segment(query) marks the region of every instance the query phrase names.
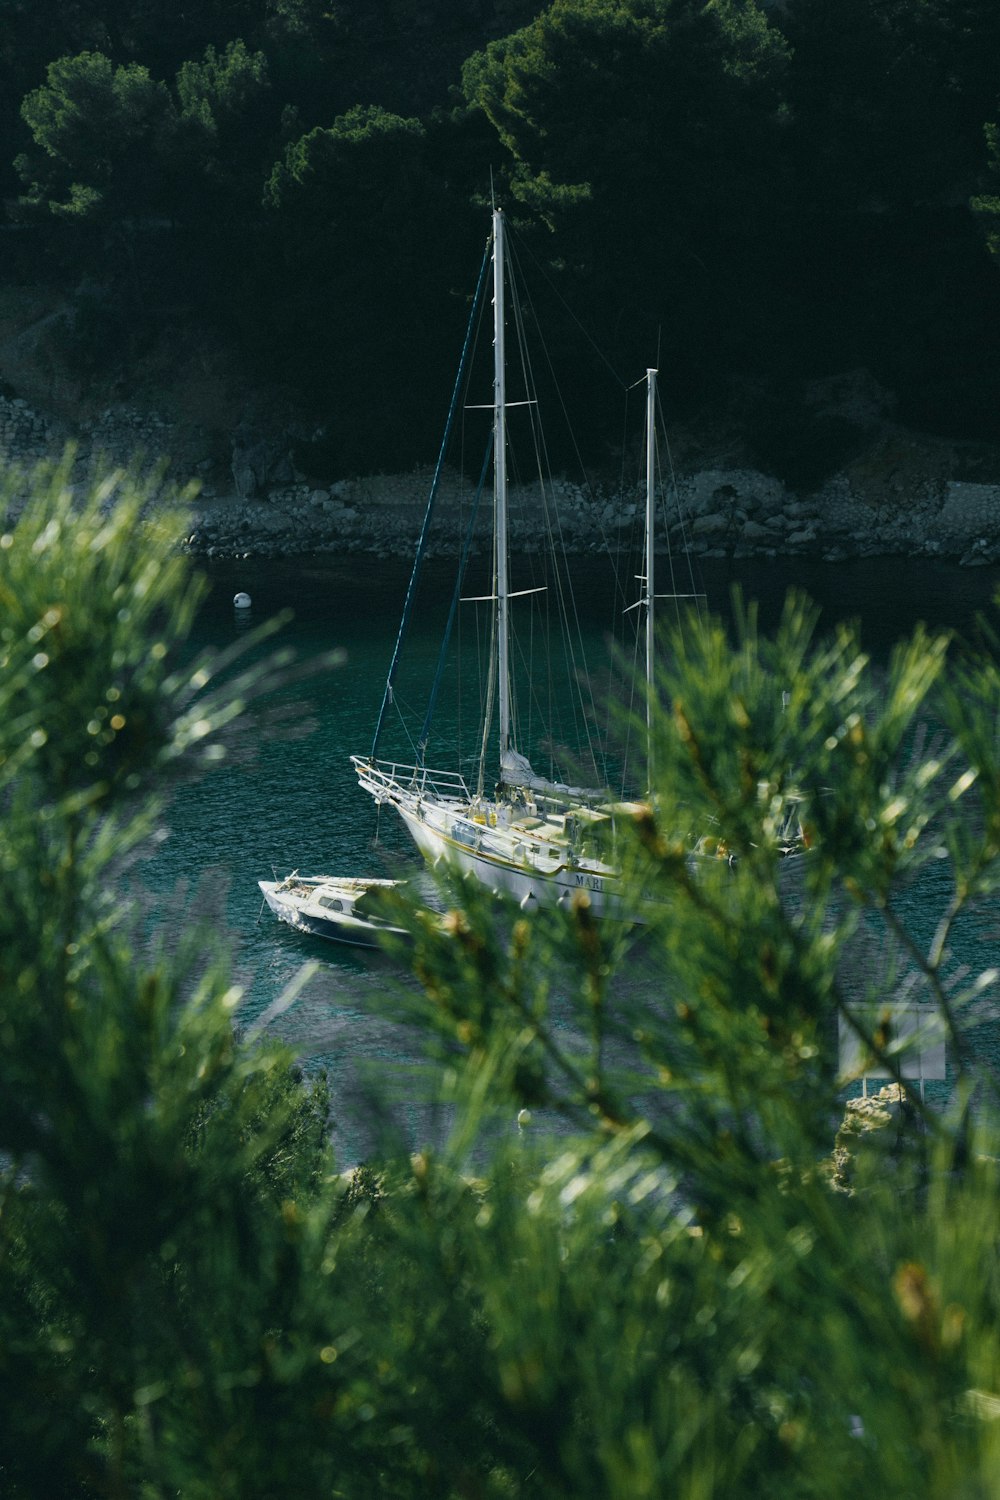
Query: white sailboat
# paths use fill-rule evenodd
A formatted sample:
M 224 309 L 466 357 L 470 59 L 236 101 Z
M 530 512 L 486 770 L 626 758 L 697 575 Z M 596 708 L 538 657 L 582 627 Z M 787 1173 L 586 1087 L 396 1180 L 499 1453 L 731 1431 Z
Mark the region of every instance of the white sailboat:
M 512 591 L 509 572 L 505 318 L 505 225 L 502 210 L 494 211 L 492 229 L 493 342 L 494 591 L 488 598 L 495 611 L 496 647 L 495 690 L 499 723 L 496 785 L 488 792 L 482 784 L 470 786 L 461 772 L 376 758 L 376 754 L 352 756 L 360 784 L 379 804 L 394 807 L 423 855 L 433 864 L 445 859 L 492 889 L 514 897 L 525 907 L 532 902 L 566 902 L 585 891 L 594 914 L 641 921 L 641 914 L 623 907 L 620 871 L 614 853 L 616 824 L 637 806 L 613 798 L 608 790 L 573 786 L 538 776 L 515 740 L 512 695 L 510 605 L 524 591 Z M 645 558 L 642 597 L 634 606 L 645 610 L 646 679 L 651 711 L 654 664 L 655 607 L 654 570 L 656 370 L 648 370 L 646 380 Z M 391 671 L 384 700 L 392 701 Z

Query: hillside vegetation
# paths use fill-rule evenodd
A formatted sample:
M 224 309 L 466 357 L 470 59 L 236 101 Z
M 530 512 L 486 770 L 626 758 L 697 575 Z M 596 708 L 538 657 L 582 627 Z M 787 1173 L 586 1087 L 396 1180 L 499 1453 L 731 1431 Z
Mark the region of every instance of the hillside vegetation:
M 3 300 L 47 287 L 44 319 L 25 367 L 4 354 L 0 375 L 13 389 L 44 366 L 66 391 L 132 393 L 151 370 L 195 386 L 210 415 L 227 380 L 282 391 L 310 415 L 316 437 L 299 458 L 323 477 L 417 462 L 432 453 L 483 239 L 491 189 L 505 205 L 573 320 L 585 325 L 618 381 L 631 381 L 656 357 L 682 414 L 721 415 L 772 472 L 792 471 L 805 446 L 830 471 L 852 451 L 851 423 L 819 417 L 802 397 L 808 381 L 862 368 L 895 397 L 900 421 L 938 436 L 991 443 L 1000 439 L 1000 104 L 996 71 L 1000 16 L 994 0 L 794 0 L 766 9 L 748 0 L 428 0 L 212 0 L 180 8 L 163 0 L 0 0 L 0 165 L 6 209 Z M 597 448 L 617 439 L 618 405 L 605 418 L 599 397 L 585 424 Z

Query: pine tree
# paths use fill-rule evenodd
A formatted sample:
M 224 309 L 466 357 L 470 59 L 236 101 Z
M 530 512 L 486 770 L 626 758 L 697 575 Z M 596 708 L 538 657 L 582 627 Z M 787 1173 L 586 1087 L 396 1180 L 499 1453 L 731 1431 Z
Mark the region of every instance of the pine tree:
M 393 1145 L 349 1175 L 330 1156 L 326 1088 L 303 1080 L 280 1049 L 233 1029 L 239 1003 L 216 939 L 196 925 L 153 938 L 121 911 L 119 871 L 156 825 L 170 777 L 209 770 L 242 703 L 288 674 L 285 656 L 254 670 L 182 650 L 201 592 L 173 541 L 180 522 L 119 476 L 74 500 L 67 471 L 33 478 L 34 499 L 0 531 L 0 1490 L 14 1500 L 66 1497 L 423 1497 L 850 1496 L 861 1484 L 905 1496 L 990 1495 L 997 1485 L 998 1316 L 996 1088 L 970 1029 L 997 985 L 991 924 L 1000 877 L 1000 681 L 995 640 L 978 653 L 916 631 L 877 682 L 854 630 L 817 637 L 813 612 L 795 600 L 771 639 L 745 614 L 733 640 L 715 623 L 674 635 L 659 682 L 652 796 L 632 809 L 617 849 L 648 918 L 641 935 L 595 923 L 584 898 L 568 911 L 499 912 L 491 894 L 444 879 L 445 923 L 404 902 L 413 985 L 386 990 L 385 1004 L 419 1022 L 453 1126 L 437 1150 Z M 951 1054 L 947 1095 L 929 1104 L 912 1081 L 896 1001 L 920 1006 Z M 857 1066 L 880 1064 L 892 1082 L 873 1106 L 841 1127 L 846 1084 L 837 1026 L 855 1037 Z M 931 935 L 911 926 L 906 890 L 929 878 L 940 909 Z M 989 941 L 979 966 L 952 955 L 962 921 Z

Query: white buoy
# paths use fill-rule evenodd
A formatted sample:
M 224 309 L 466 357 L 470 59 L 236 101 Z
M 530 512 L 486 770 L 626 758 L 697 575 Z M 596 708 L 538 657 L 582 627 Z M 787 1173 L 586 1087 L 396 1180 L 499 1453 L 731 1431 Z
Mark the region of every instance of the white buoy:
M 233 604 L 236 609 L 241 610 L 249 609 L 252 603 L 250 595 L 246 592 L 240 591 L 234 597 Z

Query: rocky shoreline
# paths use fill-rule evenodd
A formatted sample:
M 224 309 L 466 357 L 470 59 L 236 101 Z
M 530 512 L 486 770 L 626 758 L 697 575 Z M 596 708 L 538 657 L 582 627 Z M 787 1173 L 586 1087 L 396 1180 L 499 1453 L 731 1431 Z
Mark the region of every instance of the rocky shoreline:
M 73 479 L 82 485 L 108 467 L 167 464 L 167 489 L 175 493 L 192 481 L 198 490 L 179 543 L 189 552 L 211 558 L 296 556 L 310 553 L 402 557 L 412 556 L 430 487 L 430 470 L 346 479 L 325 486 L 313 484 L 295 472 L 287 443 L 237 437 L 225 459 L 200 450 L 165 417 L 124 407 L 106 409 L 74 434 L 21 399 L 0 396 L 0 463 L 19 472 L 61 456 L 70 437 L 75 443 Z M 733 558 L 803 556 L 834 563 L 871 556 L 942 558 L 970 567 L 1000 563 L 1000 487 L 989 464 L 985 479 L 970 479 L 960 451 L 884 423 L 859 459 L 809 494 L 794 493 L 775 477 L 752 467 L 701 464 L 690 457 L 678 467 L 671 548 L 684 543 L 696 556 Z M 637 526 L 636 497 L 611 490 L 593 493 L 559 480 L 548 494 L 567 554 L 615 552 L 623 535 Z M 433 549 L 454 553 L 466 528 L 470 494 L 455 474 L 448 474 L 440 487 Z M 528 521 L 518 521 L 517 494 L 512 505 L 512 547 L 532 550 L 538 542 L 541 499 L 526 493 Z M 485 518 L 475 539 L 478 551 L 488 547 Z M 182 454 L 169 462 L 157 456 Z
M 677 479 L 678 520 L 672 525 L 670 543 L 703 557 L 807 556 L 833 563 L 871 556 L 935 557 L 972 567 L 1000 563 L 1000 486 L 952 480 L 937 493 L 923 493 L 906 505 L 876 504 L 853 493 L 847 480 L 838 479 L 806 499 L 789 492 L 773 477 L 751 470 L 705 470 Z M 191 528 L 183 540 L 186 550 L 210 557 L 275 557 L 314 553 L 366 554 L 381 558 L 412 556 L 429 490 L 431 474 L 418 471 L 408 476 L 375 476 L 320 488 L 298 482 L 250 499 L 224 495 L 194 503 Z M 571 556 L 616 551 L 621 534 L 636 527 L 636 498 L 620 494 L 589 495 L 565 482 L 553 486 L 564 548 Z M 468 495 L 460 500 L 458 483 L 452 480 L 441 487 L 432 551 L 452 553 L 461 545 L 468 513 Z M 530 493 L 525 506 L 512 503 L 511 542 L 513 549 L 531 550 L 538 545 L 540 501 L 532 508 Z M 476 537 L 477 550 L 484 551 L 489 541 L 483 524 Z M 532 521 L 518 520 L 519 509 L 527 511 Z

